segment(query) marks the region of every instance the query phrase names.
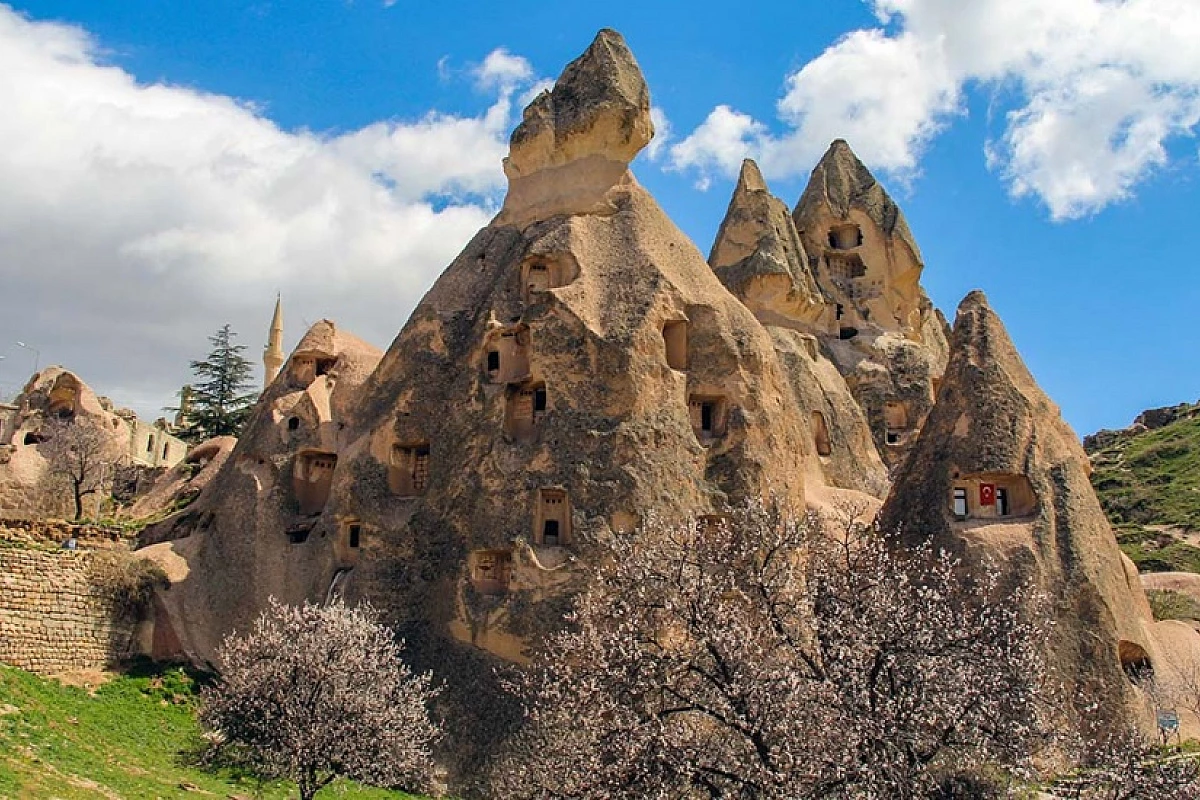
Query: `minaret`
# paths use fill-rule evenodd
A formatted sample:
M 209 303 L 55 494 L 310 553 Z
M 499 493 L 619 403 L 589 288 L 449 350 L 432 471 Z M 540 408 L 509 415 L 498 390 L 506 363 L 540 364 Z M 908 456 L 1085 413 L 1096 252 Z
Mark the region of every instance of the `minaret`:
M 265 368 L 264 390 L 269 387 L 278 374 L 284 363 L 285 357 L 282 347 L 283 326 L 282 319 L 281 300 L 278 295 L 271 324 L 268 342 L 264 350 L 263 361 Z

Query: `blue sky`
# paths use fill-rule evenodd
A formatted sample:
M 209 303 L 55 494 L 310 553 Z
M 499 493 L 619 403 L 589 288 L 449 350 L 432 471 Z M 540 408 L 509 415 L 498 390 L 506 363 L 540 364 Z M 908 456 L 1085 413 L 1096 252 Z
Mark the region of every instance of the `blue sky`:
M 206 334 L 229 320 L 257 358 L 275 290 L 283 291 L 289 342 L 324 315 L 385 348 L 437 273 L 495 209 L 504 192 L 498 161 L 523 99 L 582 50 L 602 25 L 621 30 L 643 66 L 667 137 L 634 165 L 639 178 L 706 255 L 732 190 L 732 171 L 745 154 L 759 158 L 774 193 L 794 204 L 817 157 L 834 136 L 845 136 L 900 202 L 926 258 L 925 287 L 948 317 L 970 288 L 985 289 L 1034 373 L 1079 433 L 1127 424 L 1141 408 L 1200 398 L 1195 311 L 1200 304 L 1200 269 L 1195 254 L 1200 93 L 1200 5 L 1188 0 L 977 0 L 914 0 L 728 4 L 419 3 L 402 0 L 183 3 L 155 0 L 47 2 L 0 4 L 0 134 L 0 393 L 11 391 L 31 372 L 31 353 L 10 343 L 21 339 L 41 350 L 41 360 L 73 367 L 100 392 L 151 416 L 187 378 L 187 360 L 204 354 Z

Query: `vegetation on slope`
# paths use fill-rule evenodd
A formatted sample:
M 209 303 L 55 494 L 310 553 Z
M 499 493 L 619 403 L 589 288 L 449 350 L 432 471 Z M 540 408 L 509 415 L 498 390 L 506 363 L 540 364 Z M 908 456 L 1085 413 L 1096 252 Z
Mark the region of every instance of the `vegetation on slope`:
M 1169 571 L 1200 572 L 1200 405 L 1183 405 L 1177 407 L 1146 412 L 1132 428 L 1121 431 L 1102 431 L 1084 440 L 1094 466 L 1092 481 L 1103 507 L 1116 528 L 1121 547 L 1144 572 Z
M 195 719 L 195 682 L 181 670 L 135 673 L 117 677 L 93 690 L 68 686 L 12 668 L 0 667 L 0 798 L 80 800 L 98 798 L 181 798 L 238 796 L 280 800 L 295 797 L 295 787 L 281 782 L 262 784 L 251 777 L 226 773 L 216 774 L 189 765 L 189 756 L 199 745 L 199 731 Z M 407 796 L 394 792 L 364 789 L 346 783 L 325 790 L 328 797 L 399 800 Z

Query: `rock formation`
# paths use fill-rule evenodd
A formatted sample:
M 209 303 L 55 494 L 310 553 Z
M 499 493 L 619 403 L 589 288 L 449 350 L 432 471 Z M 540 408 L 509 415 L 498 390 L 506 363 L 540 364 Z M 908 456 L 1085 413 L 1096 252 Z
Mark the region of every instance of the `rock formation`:
M 241 437 L 216 474 L 186 510 L 144 530 L 142 542 L 156 545 L 149 554 L 164 564 L 186 563 L 176 571 L 185 576 L 161 596 L 182 654 L 202 663 L 210 660 L 223 635 L 252 619 L 272 595 L 288 602 L 323 598 L 337 569 L 344 569 L 353 554 L 335 518 L 320 516 L 332 487 L 332 475 L 346 440 L 346 428 L 358 389 L 379 360 L 379 351 L 322 319 L 306 333 L 280 373 L 259 400 Z M 211 450 L 215 440 L 192 451 L 198 464 Z M 219 443 L 212 457 L 221 457 Z
M 754 161 L 746 160 L 708 261 L 723 284 L 749 308 L 770 333 L 799 408 L 807 411 L 813 442 L 812 454 L 808 461 L 808 503 L 816 507 L 848 498 L 820 487 L 833 487 L 858 491 L 882 499 L 888 487 L 886 469 L 876 451 L 868 423 L 837 366 L 829 360 L 825 320 L 828 315 L 829 302 L 809 269 L 809 259 L 785 203 L 771 195 Z
M 155 517 L 193 501 L 219 472 L 236 445 L 237 439 L 231 436 L 220 436 L 203 442 L 189 450 L 184 459 L 156 479 L 148 491 L 136 499 L 123 516 L 133 519 L 143 519 Z
M 50 420 L 70 420 L 98 431 L 108 443 L 111 455 L 104 458 L 104 469 L 111 471 L 116 466 L 135 465 L 149 468 L 170 467 L 184 458 L 188 446 L 169 433 L 162 424 L 151 425 L 143 422 L 130 410 L 115 408 L 110 400 L 99 396 L 77 375 L 59 366 L 50 366 L 32 376 L 13 406 L 0 410 L 0 512 L 26 514 L 38 511 L 48 513 L 66 513 L 69 509 L 55 493 L 47 494 L 41 490 L 47 464 L 41 450 L 47 436 L 46 427 Z
M 962 553 L 970 570 L 990 559 L 1014 581 L 1027 581 L 1046 596 L 1055 623 L 1045 648 L 1050 662 L 1081 714 L 1098 700 L 1099 707 L 1087 712 L 1093 720 L 1141 706 L 1144 700 L 1132 681 L 1165 664 L 1162 654 L 1180 651 L 1179 632 L 1170 623 L 1154 623 L 1134 565 L 1121 552 L 1089 482 L 1089 463 L 1080 442 L 1026 368 L 1004 328 L 981 292 L 973 292 L 960 305 L 951 340 L 949 363 L 934 406 L 885 504 L 880 520 L 886 530 L 900 529 L 905 542 L 932 537 L 936 544 Z M 1200 637 L 1189 645 L 1200 653 Z
M 606 539 L 635 530 L 647 514 L 714 522 L 729 504 L 772 493 L 797 507 L 835 505 L 843 499 L 878 503 L 909 447 L 915 448 L 890 497 L 888 518 L 948 541 L 1011 541 L 1014 561 L 1055 589 L 1070 668 L 1082 683 L 1124 686 L 1116 650 L 1126 641 L 1130 670 L 1155 646 L 1144 602 L 1102 522 L 1070 433 L 1028 375 L 981 298 L 971 297 L 960 316 L 950 373 L 920 437 L 948 356 L 945 326 L 919 285 L 921 257 L 900 211 L 843 142 L 836 142 L 817 168 L 794 214 L 769 193 L 755 165 L 747 162 L 708 263 L 633 177 L 628 164 L 652 136 L 649 93 L 636 62 L 618 33 L 606 30 L 527 108 L 504 164 L 510 187 L 501 211 L 442 273 L 383 356 L 324 320 L 309 331 L 257 404 L 244 436 L 194 504 L 144 533 L 149 552 L 176 577 L 159 599 L 183 653 L 208 661 L 223 634 L 248 624 L 272 595 L 289 602 L 333 597 L 370 601 L 406 638 L 411 657 L 446 681 L 443 711 L 456 721 L 450 756 L 459 771 L 469 771 L 516 722 L 495 681 L 498 660 L 521 661 L 529 644 L 560 624 L 572 592 Z M 954 519 L 949 505 L 958 481 L 970 492 L 1000 487 L 1012 522 Z M 1080 635 L 1091 624 L 1100 632 L 1099 645 Z
M 843 140 L 835 141 L 815 169 L 792 215 L 808 256 L 808 263 L 827 300 L 823 337 L 826 350 L 845 378 L 866 415 L 879 452 L 890 468 L 900 464 L 931 406 L 937 380 L 946 367 L 946 322 L 931 304 L 919 282 L 923 266 L 922 257 L 900 209 Z

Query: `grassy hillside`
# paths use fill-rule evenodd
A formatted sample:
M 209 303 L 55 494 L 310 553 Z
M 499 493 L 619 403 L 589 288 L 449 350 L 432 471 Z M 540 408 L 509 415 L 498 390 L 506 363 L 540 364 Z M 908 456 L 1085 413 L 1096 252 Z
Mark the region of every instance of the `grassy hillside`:
M 1116 528 L 1123 550 L 1145 571 L 1200 571 L 1200 494 L 1200 406 L 1184 405 L 1148 412 L 1138 419 L 1146 422 L 1122 431 L 1103 431 L 1084 440 L 1094 466 L 1092 480 L 1103 507 Z
M 62 685 L 12 668 L 0 667 L 0 798 L 22 800 L 39 798 L 67 800 L 231 797 L 277 799 L 296 797 L 294 789 L 282 783 L 260 784 L 252 778 L 206 772 L 186 765 L 185 754 L 197 745 L 198 730 L 193 713 L 195 695 L 193 682 L 181 671 L 118 677 L 93 690 Z M 363 789 L 346 784 L 329 788 L 317 797 L 400 800 L 408 796 L 393 792 Z

